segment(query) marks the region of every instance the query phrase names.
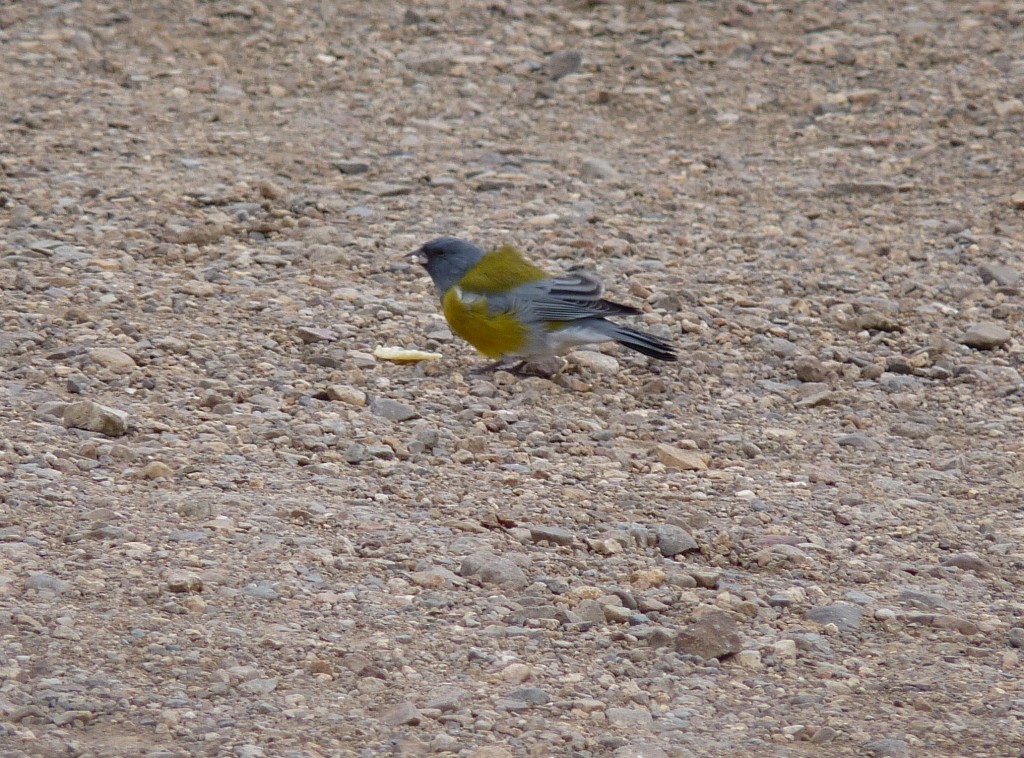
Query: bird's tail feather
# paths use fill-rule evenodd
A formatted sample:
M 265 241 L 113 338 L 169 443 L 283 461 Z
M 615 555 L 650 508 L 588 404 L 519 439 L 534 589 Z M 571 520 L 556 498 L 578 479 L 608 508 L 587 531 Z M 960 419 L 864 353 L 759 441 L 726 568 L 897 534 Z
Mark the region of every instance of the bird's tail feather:
M 655 359 L 666 361 L 677 361 L 677 355 L 674 347 L 667 342 L 651 334 L 617 324 L 613 324 L 614 328 L 611 336 L 618 344 Z

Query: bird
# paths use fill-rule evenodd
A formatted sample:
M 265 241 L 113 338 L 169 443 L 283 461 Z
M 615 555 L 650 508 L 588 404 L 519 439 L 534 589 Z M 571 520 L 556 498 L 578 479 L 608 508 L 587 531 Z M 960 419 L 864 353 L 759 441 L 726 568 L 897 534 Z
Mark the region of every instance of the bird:
M 608 317 L 639 315 L 639 309 L 603 299 L 604 285 L 595 274 L 578 268 L 554 277 L 528 261 L 517 248 L 509 244 L 487 251 L 467 240 L 451 236 L 432 239 L 405 257 L 424 267 L 436 288 L 445 318 L 453 332 L 471 344 L 481 354 L 496 361 L 476 370 L 478 374 L 501 367 L 520 373 L 526 366 L 586 344 L 614 341 L 627 348 L 661 361 L 677 361 L 676 349 L 664 339 L 612 321 Z

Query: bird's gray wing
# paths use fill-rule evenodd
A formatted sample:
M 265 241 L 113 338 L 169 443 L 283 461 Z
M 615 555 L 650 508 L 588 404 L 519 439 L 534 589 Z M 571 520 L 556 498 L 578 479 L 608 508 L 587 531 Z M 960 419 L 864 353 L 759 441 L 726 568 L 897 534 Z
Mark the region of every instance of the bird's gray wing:
M 603 284 L 594 274 L 584 271 L 572 271 L 564 275 L 522 285 L 500 296 L 501 303 L 493 296 L 488 298 L 492 310 L 514 310 L 521 319 L 529 321 L 572 321 L 588 318 L 613 315 L 634 315 L 639 312 L 633 307 L 610 302 L 601 298 L 604 290 Z
M 595 274 L 582 270 L 574 270 L 560 276 L 547 279 L 544 283 L 549 285 L 548 290 L 548 295 L 557 298 L 562 297 L 573 299 L 596 300 L 600 298 L 604 291 L 604 286 L 602 282 Z

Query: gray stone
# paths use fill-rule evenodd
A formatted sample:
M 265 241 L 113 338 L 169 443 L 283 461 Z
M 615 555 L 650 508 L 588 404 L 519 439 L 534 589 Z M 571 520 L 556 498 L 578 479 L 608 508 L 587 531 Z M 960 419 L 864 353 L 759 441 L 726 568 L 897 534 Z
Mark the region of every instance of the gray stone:
M 789 591 L 783 591 L 769 596 L 768 602 L 769 606 L 773 607 L 788 608 L 798 604 L 801 600 L 796 593 Z
M 988 574 L 992 574 L 996 572 L 995 568 L 989 563 L 975 554 L 971 553 L 960 553 L 941 560 L 940 564 L 945 567 L 953 567 L 983 575 Z
M 699 569 L 689 569 L 686 574 L 694 580 L 695 586 L 707 589 L 717 589 L 722 575 L 722 571 L 715 569 Z
M 65 592 L 71 588 L 71 584 L 68 582 L 50 574 L 41 573 L 32 573 L 25 581 L 25 585 L 26 589 L 35 590 L 48 590 L 59 594 Z
M 633 729 L 649 729 L 653 724 L 653 717 L 647 709 L 614 707 L 616 708 L 607 708 L 606 714 L 608 721 L 611 725 Z
M 165 578 L 168 590 L 173 593 L 194 593 L 203 591 L 203 582 L 200 576 L 194 572 L 182 570 L 176 570 L 169 573 Z
M 740 448 L 745 456 L 749 458 L 755 458 L 763 454 L 762 449 L 754 443 L 749 441 L 743 441 L 740 446 Z
M 268 695 L 277 688 L 278 678 L 256 678 L 241 683 L 238 688 L 241 692 L 251 695 Z
M 811 738 L 811 744 L 827 744 L 835 740 L 839 733 L 838 731 L 831 727 L 825 726 L 817 730 Z
M 1018 648 L 1024 648 L 1024 627 L 1015 627 L 1010 629 L 1008 635 L 1008 640 L 1011 647 Z
M 550 356 L 529 361 L 521 370 L 525 375 L 549 379 L 559 374 L 564 370 L 565 364 L 565 360 L 559 356 Z
M 602 612 L 604 616 L 604 620 L 613 623 L 625 623 L 631 620 L 634 615 L 632 611 L 622 606 L 611 604 L 604 604 L 602 607 Z
M 912 375 L 915 369 L 914 365 L 905 357 L 901 355 L 895 355 L 886 357 L 885 370 L 892 373 L 907 375 Z
M 454 573 L 442 567 L 434 566 L 422 570 L 411 572 L 408 576 L 409 580 L 419 586 L 431 589 L 449 589 L 456 586 L 463 586 L 464 582 Z
M 1012 337 L 1011 332 L 1001 325 L 990 322 L 981 322 L 969 326 L 961 339 L 962 343 L 975 349 L 986 350 L 994 349 L 1010 341 Z
M 912 589 L 905 589 L 900 592 L 900 600 L 918 609 L 948 609 L 950 606 L 948 602 L 939 596 L 924 592 Z
M 181 355 L 187 354 L 191 346 L 188 341 L 169 335 L 156 340 L 154 344 L 158 347 L 169 352 Z
M 425 703 L 424 708 L 438 710 L 443 713 L 457 711 L 462 703 L 468 696 L 467 691 L 459 688 L 449 688 L 436 693 Z
M 374 415 L 394 421 L 399 422 L 403 422 L 417 417 L 418 413 L 414 408 L 406 404 L 390 398 L 376 397 L 370 403 L 370 410 Z
M 45 402 L 36 407 L 36 410 L 39 415 L 58 419 L 62 418 L 65 410 L 69 404 L 67 402 L 54 400 Z
M 168 541 L 183 542 L 204 542 L 208 540 L 209 536 L 206 532 L 198 530 L 180 530 L 171 532 L 167 536 Z
M 553 544 L 565 546 L 571 545 L 574 541 L 574 534 L 568 530 L 559 527 L 547 526 L 529 526 L 530 539 L 535 542 L 547 542 Z
M 409 63 L 410 67 L 419 72 L 430 75 L 443 75 L 449 73 L 454 62 L 449 58 L 445 57 L 429 57 L 418 60 Z
M 268 581 L 252 582 L 241 589 L 241 594 L 252 597 L 268 600 L 272 600 L 277 599 L 278 594 Z
M 708 459 L 707 455 L 697 450 L 687 449 L 682 449 L 673 445 L 662 443 L 654 447 L 654 452 L 660 463 L 670 469 L 685 471 L 702 471 L 708 469 Z
M 619 362 L 612 356 L 593 350 L 581 350 L 570 353 L 567 357 L 569 363 L 587 370 L 612 376 L 616 375 L 621 369 Z M 585 178 L 586 166 L 585 162 L 581 175 Z
M 127 412 L 99 404 L 89 400 L 85 400 L 69 404 L 64 410 L 63 417 L 63 424 L 70 428 L 76 428 L 99 433 L 111 437 L 119 437 L 127 433 L 129 416 Z
M 558 80 L 576 72 L 580 69 L 583 58 L 582 51 L 571 49 L 567 49 L 556 52 L 549 57 L 546 63 L 545 69 L 548 75 L 554 80 Z
M 669 758 L 668 753 L 658 745 L 651 743 L 629 743 L 631 744 L 620 747 L 612 754 L 612 758 Z
M 366 446 L 366 453 L 371 457 L 386 460 L 390 460 L 394 458 L 394 451 L 390 446 L 386 445 L 371 444 Z
M 910 439 L 925 440 L 934 434 L 934 427 L 930 424 L 906 421 L 894 424 L 889 428 L 892 434 Z
M 506 697 L 502 697 L 495 702 L 495 706 L 499 711 L 518 712 L 527 711 L 535 707 L 535 704 Z
M 413 703 L 405 701 L 389 708 L 381 714 L 380 719 L 382 722 L 390 726 L 415 726 L 421 723 L 423 716 Z
M 863 746 L 866 753 L 877 758 L 904 758 L 910 755 L 909 746 L 905 741 L 899 739 L 889 738 L 868 742 Z
M 75 344 L 60 347 L 47 353 L 46 357 L 48 360 L 61 362 L 70 360 L 84 353 L 86 349 L 81 345 Z
M 700 550 L 697 543 L 689 533 L 680 527 L 672 524 L 663 524 L 655 527 L 654 531 L 657 537 L 659 549 L 664 557 L 671 557 L 688 552 Z
M 966 636 L 970 636 L 980 633 L 980 629 L 975 622 L 965 618 L 951 614 L 921 613 L 907 613 L 904 620 L 909 624 L 919 624 L 936 628 L 956 631 Z
M 667 647 L 673 644 L 675 636 L 669 628 L 657 626 L 652 626 L 637 630 L 637 637 L 646 641 L 650 647 L 658 648 Z
M 395 184 L 384 182 L 371 182 L 364 187 L 365 191 L 376 196 L 385 198 L 392 197 L 396 197 L 411 194 L 415 188 L 411 185 Z
M 463 577 L 476 576 L 483 584 L 492 584 L 515 589 L 524 587 L 529 583 L 525 573 L 516 563 L 509 559 L 488 553 L 475 553 L 465 558 L 460 566 L 459 575 Z
M 436 753 L 457 754 L 460 743 L 459 739 L 451 735 L 442 732 L 434 737 L 430 745 L 431 749 Z
M 712 611 L 686 628 L 677 635 L 675 646 L 677 651 L 707 659 L 719 659 L 739 652 L 741 648 L 741 640 L 737 630 L 736 622 L 732 615 L 723 611 Z
M 356 175 L 365 173 L 369 171 L 370 167 L 368 163 L 360 161 L 348 160 L 350 161 L 339 161 L 334 164 L 337 169 L 343 174 L 348 175 Z
M 881 445 L 866 434 L 860 433 L 851 433 L 853 434 L 843 435 L 834 439 L 838 445 L 866 451 L 876 451 L 881 449 Z
M 509 699 L 516 700 L 537 705 L 549 703 L 550 698 L 544 690 L 538 687 L 526 687 L 515 690 L 506 696 Z
M 308 344 L 323 341 L 332 342 L 338 339 L 337 334 L 330 329 L 314 327 L 302 326 L 297 329 L 297 335 L 303 342 Z
M 137 367 L 135 360 L 126 353 L 119 349 L 115 348 L 96 348 L 89 351 L 89 356 L 92 361 L 97 364 L 119 372 L 129 371 Z
M 987 263 L 979 266 L 978 272 L 983 282 L 987 284 L 993 282 L 998 285 L 1004 287 L 1015 287 L 1020 281 L 1021 277 L 1021 273 L 1009 266 L 995 263 Z
M 810 392 L 811 389 L 820 386 L 814 383 L 808 383 L 801 386 L 801 390 L 805 390 L 809 392 L 805 396 L 803 391 L 797 391 L 803 397 L 794 403 L 795 407 L 802 408 L 810 408 L 833 403 L 839 396 L 835 393 L 826 389 Z
M 575 614 L 585 623 L 603 624 L 606 620 L 603 604 L 595 600 L 588 599 L 579 603 L 574 610 Z
M 795 370 L 797 377 L 801 382 L 810 383 L 819 383 L 824 382 L 829 378 L 829 373 L 818 359 L 813 356 L 805 355 L 796 359 L 795 364 Z
M 366 446 L 360 443 L 352 443 L 345 451 L 343 455 L 346 462 L 350 464 L 358 464 L 365 460 L 368 456 L 368 451 Z
M 597 158 L 587 158 L 582 163 L 580 169 L 580 177 L 586 181 L 590 181 L 615 178 L 619 174 L 612 165 L 603 159 Z
M 835 603 L 827 605 L 814 607 L 807 612 L 807 618 L 821 625 L 833 624 L 842 631 L 851 631 L 859 627 L 864 613 L 863 609 L 847 603 Z
M 913 392 L 918 390 L 922 385 L 921 380 L 914 376 L 900 375 L 887 372 L 880 376 L 879 382 L 883 388 L 890 392 Z
M 825 189 L 825 196 L 837 197 L 860 194 L 877 197 L 892 194 L 898 191 L 899 187 L 895 184 L 884 182 L 842 182 L 831 185 Z
M 325 389 L 325 394 L 329 400 L 340 402 L 356 407 L 363 407 L 366 403 L 366 393 L 360 389 L 346 385 L 332 384 Z

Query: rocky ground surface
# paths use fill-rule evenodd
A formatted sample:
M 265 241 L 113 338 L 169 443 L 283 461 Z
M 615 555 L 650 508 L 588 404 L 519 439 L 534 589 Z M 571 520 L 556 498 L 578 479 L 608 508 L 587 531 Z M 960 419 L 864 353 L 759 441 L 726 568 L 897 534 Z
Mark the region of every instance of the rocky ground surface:
M 0 752 L 6 756 L 662 756 L 1020 756 L 1024 739 L 1024 436 L 1022 273 L 1024 269 L 1024 5 L 1019 2 L 541 2 L 518 0 L 391 2 L 39 2 L 0 5 Z M 612 347 L 577 353 L 556 380 L 468 373 L 481 359 L 447 332 L 428 279 L 399 256 L 442 232 L 493 245 L 513 240 L 554 271 L 581 264 L 598 271 L 618 298 L 644 308 L 642 324 L 679 345 L 678 364 L 657 363 Z M 437 350 L 442 360 L 405 366 L 374 358 L 378 345 Z

